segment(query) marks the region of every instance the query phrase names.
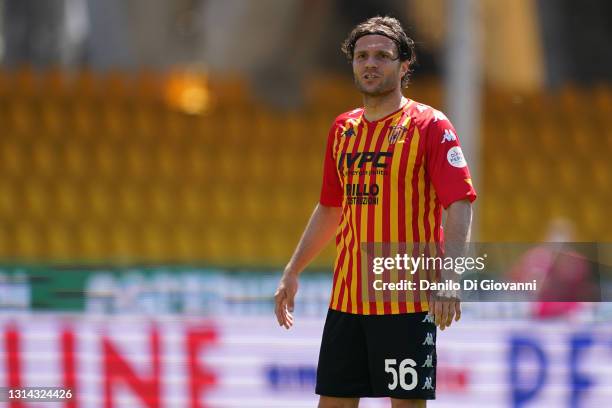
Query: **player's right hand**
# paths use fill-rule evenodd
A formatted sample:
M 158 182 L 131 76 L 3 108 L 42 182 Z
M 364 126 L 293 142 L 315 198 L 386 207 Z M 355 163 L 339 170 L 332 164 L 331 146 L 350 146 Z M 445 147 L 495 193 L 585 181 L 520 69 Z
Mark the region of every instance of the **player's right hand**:
M 274 296 L 275 300 L 275 312 L 279 325 L 284 327 L 287 329 L 291 328 L 293 324 L 293 317 L 294 301 L 298 288 L 298 278 L 294 275 L 285 273 L 280 281 Z

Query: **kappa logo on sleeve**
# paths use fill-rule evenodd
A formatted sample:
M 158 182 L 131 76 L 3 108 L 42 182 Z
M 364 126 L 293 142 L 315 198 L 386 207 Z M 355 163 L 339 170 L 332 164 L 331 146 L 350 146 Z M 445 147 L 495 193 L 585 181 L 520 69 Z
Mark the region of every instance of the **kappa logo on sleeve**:
M 448 120 L 447 116 L 442 112 L 438 110 L 422 104 L 417 104 L 416 107 L 419 111 L 421 113 L 431 109 L 433 113 L 434 123 L 438 121 L 439 120 Z
M 342 133 L 342 136 L 346 137 L 350 137 L 355 135 L 354 129 L 351 127 L 350 127 Z
M 451 129 L 445 129 L 444 132 L 441 143 L 456 141 L 457 139 L 456 135 L 454 133 Z
M 454 167 L 459 168 L 467 167 L 467 163 L 462 152 L 461 147 L 455 146 L 448 150 L 447 155 L 447 159 L 448 163 Z
M 438 121 L 439 120 L 448 120 L 448 119 L 444 113 L 435 109 L 433 109 L 434 123 Z
M 345 124 L 345 125 L 342 126 L 342 131 L 341 135 L 345 137 L 350 137 L 355 135 L 355 128 L 358 124 L 356 120 L 352 119 L 348 119 Z

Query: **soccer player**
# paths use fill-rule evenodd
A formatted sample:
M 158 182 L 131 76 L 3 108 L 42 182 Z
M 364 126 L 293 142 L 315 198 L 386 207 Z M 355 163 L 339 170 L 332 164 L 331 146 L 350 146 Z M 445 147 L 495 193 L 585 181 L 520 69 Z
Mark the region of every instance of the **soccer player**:
M 455 130 L 443 113 L 402 96 L 415 58 L 414 41 L 406 35 L 398 20 L 390 17 L 374 17 L 356 26 L 345 41 L 342 50 L 352 65 L 356 87 L 363 95 L 364 107 L 341 114 L 333 123 L 328 137 L 320 199 L 284 272 L 275 295 L 275 311 L 279 324 L 288 329 L 293 325 L 293 310 L 299 274 L 335 234 L 337 253 L 334 265 L 332 295 L 323 333 L 317 372 L 316 393 L 320 395 L 319 407 L 358 407 L 360 397 L 390 397 L 393 407 L 426 407 L 426 400 L 435 398 L 436 326 L 443 330 L 461 316 L 460 301 L 449 291 L 425 293 L 408 289 L 384 294 L 372 288 L 373 279 L 398 280 L 399 267 L 375 276 L 367 263 L 362 264 L 362 252 L 381 251 L 390 257 L 402 253 L 417 256 L 432 245 L 436 254 L 448 257 L 459 256 L 469 237 L 472 213 L 471 202 L 477 198 Z M 434 268 L 435 277 L 423 270 L 405 275 L 411 279 L 437 279 L 448 272 Z M 442 224 L 443 207 L 448 212 L 443 232 Z M 390 244 L 377 249 L 377 243 Z

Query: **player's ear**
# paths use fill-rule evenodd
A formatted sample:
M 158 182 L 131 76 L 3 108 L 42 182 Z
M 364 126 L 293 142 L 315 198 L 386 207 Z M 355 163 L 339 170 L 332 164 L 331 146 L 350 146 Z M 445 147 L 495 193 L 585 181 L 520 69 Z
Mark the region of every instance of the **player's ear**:
M 408 61 L 404 61 L 400 63 L 400 69 L 401 77 L 403 77 L 408 71 L 409 73 L 410 66 L 410 62 Z

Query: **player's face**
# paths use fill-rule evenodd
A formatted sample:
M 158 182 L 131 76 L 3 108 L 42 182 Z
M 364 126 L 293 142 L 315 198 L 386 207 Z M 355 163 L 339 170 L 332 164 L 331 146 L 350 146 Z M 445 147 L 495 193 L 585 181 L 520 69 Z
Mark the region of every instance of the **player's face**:
M 368 96 L 382 96 L 395 91 L 401 87 L 401 79 L 408 69 L 408 63 L 399 61 L 397 47 L 393 40 L 381 35 L 367 35 L 358 39 L 355 45 L 353 57 L 353 70 L 355 83 L 360 92 Z

